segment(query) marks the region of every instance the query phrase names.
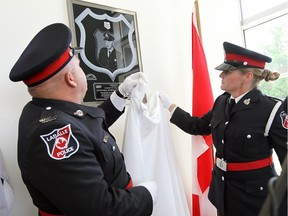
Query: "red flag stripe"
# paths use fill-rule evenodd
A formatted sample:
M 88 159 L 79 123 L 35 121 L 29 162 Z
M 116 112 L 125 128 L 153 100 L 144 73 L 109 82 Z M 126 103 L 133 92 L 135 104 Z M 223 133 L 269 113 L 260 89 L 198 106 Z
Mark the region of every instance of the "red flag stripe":
M 192 19 L 192 58 L 193 80 L 193 95 L 192 114 L 196 116 L 201 116 L 210 110 L 213 105 L 213 98 L 210 80 L 207 65 L 205 54 L 195 26 L 193 21 L 194 17 Z M 202 193 L 206 190 L 210 183 L 211 177 L 211 172 L 213 164 L 212 151 L 212 139 L 210 134 L 208 137 L 204 137 L 206 144 L 210 146 L 208 150 L 202 155 L 197 159 L 198 163 L 198 169 L 197 173 L 200 186 Z
M 200 117 L 209 111 L 212 107 L 214 102 L 208 69 L 205 54 L 197 30 L 195 26 L 194 14 L 192 14 L 192 64 L 193 76 L 192 109 L 192 115 Z M 213 157 L 213 143 L 212 136 L 211 135 L 207 136 L 203 136 L 203 138 L 208 147 L 208 149 L 197 158 L 197 179 L 199 187 L 201 191 L 200 194 L 192 194 L 192 216 L 200 216 L 205 214 L 204 211 L 208 209 L 202 209 L 207 207 L 207 201 L 204 201 L 203 193 L 208 189 L 212 177 Z M 201 143 L 194 143 L 194 151 L 199 145 L 199 148 L 202 148 Z M 205 196 L 207 200 L 207 196 L 205 195 Z M 197 191 L 197 188 L 194 190 Z
M 200 203 L 199 196 L 194 194 L 192 196 L 192 203 L 193 201 L 192 205 L 193 207 L 192 214 L 194 216 L 200 216 Z

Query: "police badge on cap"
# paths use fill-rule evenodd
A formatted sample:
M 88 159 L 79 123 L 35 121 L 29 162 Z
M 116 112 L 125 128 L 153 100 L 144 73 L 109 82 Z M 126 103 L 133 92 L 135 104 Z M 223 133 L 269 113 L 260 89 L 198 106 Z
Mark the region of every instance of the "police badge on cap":
M 269 63 L 273 60 L 269 57 L 261 54 L 245 48 L 236 45 L 228 42 L 224 42 L 223 45 L 225 53 L 225 57 L 224 62 L 215 68 L 217 70 L 233 70 L 238 68 L 249 67 L 264 69 L 267 61 Z
M 70 29 L 65 25 L 60 23 L 56 23 L 48 26 L 41 30 L 32 40 L 25 49 L 11 70 L 9 76 L 10 80 L 15 82 L 19 81 L 23 81 L 26 85 L 30 87 L 35 86 L 45 81 L 57 73 L 71 60 L 75 53 L 75 51 L 80 49 L 74 49 L 70 47 L 72 36 Z

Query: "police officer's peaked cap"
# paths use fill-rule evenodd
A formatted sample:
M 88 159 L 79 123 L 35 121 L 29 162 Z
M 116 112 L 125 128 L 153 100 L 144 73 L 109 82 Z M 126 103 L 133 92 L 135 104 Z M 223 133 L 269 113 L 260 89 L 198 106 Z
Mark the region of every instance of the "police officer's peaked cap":
M 224 42 L 223 45 L 225 53 L 225 57 L 224 62 L 215 68 L 217 70 L 231 70 L 239 68 L 248 67 L 264 69 L 265 67 L 266 62 L 270 62 L 273 60 L 269 57 L 261 54 L 245 48 L 236 45 L 228 42 Z
M 13 67 L 10 72 L 9 78 L 15 82 L 19 81 L 23 81 L 27 86 L 31 87 L 39 84 L 45 81 L 60 71 L 72 58 L 74 54 L 75 50 L 70 47 L 72 36 L 70 29 L 65 25 L 60 23 L 56 23 L 48 26 L 41 30 L 32 40 L 28 45 L 19 58 Z
M 111 34 L 107 33 L 104 33 L 103 36 L 104 36 L 104 40 L 111 41 L 115 40 L 114 39 L 114 38 Z

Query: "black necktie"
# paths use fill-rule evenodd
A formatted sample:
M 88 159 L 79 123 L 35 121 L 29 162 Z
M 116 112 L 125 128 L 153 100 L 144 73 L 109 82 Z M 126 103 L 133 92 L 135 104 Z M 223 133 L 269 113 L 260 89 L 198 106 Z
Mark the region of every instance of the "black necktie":
M 232 109 L 235 104 L 235 99 L 231 98 L 229 101 L 229 115 Z

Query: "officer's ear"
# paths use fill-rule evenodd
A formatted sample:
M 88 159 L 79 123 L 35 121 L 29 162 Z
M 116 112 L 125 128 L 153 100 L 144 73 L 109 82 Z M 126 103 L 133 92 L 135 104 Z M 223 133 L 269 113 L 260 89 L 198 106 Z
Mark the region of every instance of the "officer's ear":
M 75 78 L 74 73 L 70 72 L 72 71 L 67 71 L 65 74 L 65 81 L 67 84 L 68 85 L 72 87 L 77 87 L 77 83 Z
M 254 76 L 253 72 L 249 71 L 245 74 L 245 81 L 247 81 L 248 82 L 253 80 Z

